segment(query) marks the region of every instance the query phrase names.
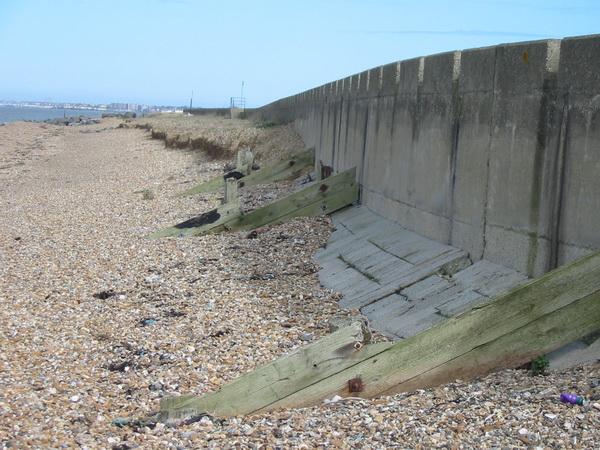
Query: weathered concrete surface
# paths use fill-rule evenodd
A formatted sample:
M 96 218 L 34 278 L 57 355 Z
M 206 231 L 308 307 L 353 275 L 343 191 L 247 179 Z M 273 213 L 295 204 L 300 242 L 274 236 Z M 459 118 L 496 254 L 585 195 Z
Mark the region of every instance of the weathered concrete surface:
M 316 258 L 322 269 L 319 274 L 322 284 L 343 294 L 340 305 L 345 308 L 356 308 L 369 318 L 372 327 L 395 339 L 410 337 L 448 318 L 465 312 L 478 305 L 488 302 L 492 298 L 526 280 L 526 276 L 514 270 L 483 260 L 472 264 L 464 251 L 426 238 L 374 213 L 365 206 L 348 208 L 332 216 L 336 229 L 326 247 L 317 253 Z
M 562 370 L 579 365 L 595 363 L 600 361 L 600 339 L 598 339 L 589 345 L 581 341 L 576 341 L 568 345 L 549 354 L 548 357 L 551 369 Z
M 265 106 L 254 112 L 257 117 L 294 123 L 307 145 L 316 147 L 317 158 L 339 170 L 356 166 L 364 204 L 380 214 L 421 235 L 464 250 L 474 262 L 483 258 L 534 277 L 600 247 L 597 224 L 600 220 L 600 92 L 600 35 L 557 40 L 544 40 L 447 53 L 393 63 L 362 72 Z
M 527 276 L 510 268 L 482 259 L 473 263 L 462 250 L 428 239 L 376 214 L 366 206 L 348 207 L 332 215 L 336 228 L 327 245 L 317 253 L 315 258 L 322 268 L 319 273 L 321 284 L 343 294 L 339 305 L 348 309 L 357 309 L 369 319 L 370 326 L 395 340 L 408 338 L 426 330 L 446 320 L 483 305 L 526 282 Z M 600 338 L 590 345 L 580 340 L 548 354 L 551 368 L 560 369 L 600 360 Z
M 489 174 L 485 236 L 487 244 L 484 253 L 484 257 L 501 264 L 510 264 L 532 275 L 539 275 L 549 270 L 549 235 L 554 183 L 554 159 L 557 137 L 555 130 L 559 129 L 557 110 L 556 75 L 557 65 L 553 59 L 558 57 L 559 41 L 543 41 L 502 46 L 496 49 L 496 61 L 494 103 L 492 113 L 494 117 L 489 156 Z
M 558 265 L 571 260 L 593 249 L 600 248 L 599 216 L 600 209 L 600 36 L 564 39 L 561 46 L 561 63 L 559 67 L 558 79 L 559 91 L 564 100 L 561 128 L 557 178 L 561 180 L 557 211 L 555 215 L 556 253 Z

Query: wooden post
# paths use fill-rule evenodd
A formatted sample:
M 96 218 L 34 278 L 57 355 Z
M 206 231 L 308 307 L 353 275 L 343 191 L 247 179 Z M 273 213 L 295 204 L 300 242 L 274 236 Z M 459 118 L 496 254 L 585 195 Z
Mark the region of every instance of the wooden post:
M 238 180 L 234 178 L 228 178 L 225 183 L 225 187 L 224 204 L 237 203 L 239 202 L 238 191 Z
M 243 180 L 245 187 L 253 186 L 259 184 L 266 184 L 272 182 L 296 178 L 314 166 L 314 147 L 280 161 L 274 164 L 253 172 Z M 199 193 L 216 191 L 224 185 L 224 177 L 221 175 L 206 182 L 197 185 L 178 195 L 185 196 L 194 195 Z
M 236 161 L 236 170 L 243 174 L 245 177 L 251 173 L 254 159 L 254 156 L 252 152 L 249 148 L 245 148 L 238 151 Z
M 320 216 L 331 213 L 353 203 L 358 200 L 358 187 L 355 181 L 356 175 L 356 167 L 338 174 L 323 182 L 310 184 L 302 189 L 255 210 L 241 214 L 238 199 L 233 203 L 227 203 L 210 213 L 216 220 L 209 221 L 205 220 L 202 215 L 153 234 L 152 237 L 178 236 L 182 234 L 181 227 L 186 229 L 185 235 L 199 235 L 227 230 L 250 230 L 267 225 L 284 222 L 294 217 L 303 217 Z M 230 194 L 231 188 L 226 188 L 224 200 L 236 198 Z M 226 185 L 236 180 L 228 177 Z
M 245 176 L 244 166 L 245 168 L 244 160 L 245 162 L 245 150 L 238 150 L 236 160 L 236 170 L 244 174 Z
M 245 174 L 248 175 L 252 172 L 252 167 L 254 163 L 254 157 L 253 153 L 249 147 L 245 151 L 245 159 L 247 173 Z

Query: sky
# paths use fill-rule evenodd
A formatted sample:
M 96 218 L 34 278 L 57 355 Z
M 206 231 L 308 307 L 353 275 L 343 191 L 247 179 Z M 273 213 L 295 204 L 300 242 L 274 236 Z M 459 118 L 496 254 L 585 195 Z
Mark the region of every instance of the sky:
M 258 106 L 382 64 L 441 52 L 513 42 L 600 33 L 600 0 L 276 0 L 0 0 L 0 100 L 25 100 L 98 103 L 123 102 L 159 105 L 187 105 L 193 90 L 194 106 L 205 107 L 229 106 L 229 97 L 241 95 L 242 80 L 248 106 Z

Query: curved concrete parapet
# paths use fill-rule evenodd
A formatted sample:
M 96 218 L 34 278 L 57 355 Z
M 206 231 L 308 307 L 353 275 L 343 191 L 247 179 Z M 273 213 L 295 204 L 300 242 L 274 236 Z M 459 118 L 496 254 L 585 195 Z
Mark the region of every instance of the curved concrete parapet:
M 600 234 L 597 226 L 600 218 L 600 37 L 596 36 L 527 42 L 438 54 L 380 66 L 275 102 L 258 109 L 253 114 L 267 120 L 294 123 L 307 145 L 316 147 L 317 159 L 339 171 L 356 166 L 364 204 L 380 214 L 427 237 L 465 250 L 474 262 L 483 258 L 534 277 L 600 247 Z

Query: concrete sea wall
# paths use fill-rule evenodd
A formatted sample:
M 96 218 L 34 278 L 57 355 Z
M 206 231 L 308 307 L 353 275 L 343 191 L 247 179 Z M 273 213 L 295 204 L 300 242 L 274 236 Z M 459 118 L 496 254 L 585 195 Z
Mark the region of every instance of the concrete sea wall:
M 294 123 L 307 145 L 316 147 L 317 159 L 339 171 L 356 166 L 363 203 L 373 210 L 422 235 L 466 250 L 475 262 L 481 258 L 536 276 L 600 247 L 600 35 L 519 43 L 445 53 L 397 62 L 374 68 L 277 101 L 253 112 L 257 119 Z

